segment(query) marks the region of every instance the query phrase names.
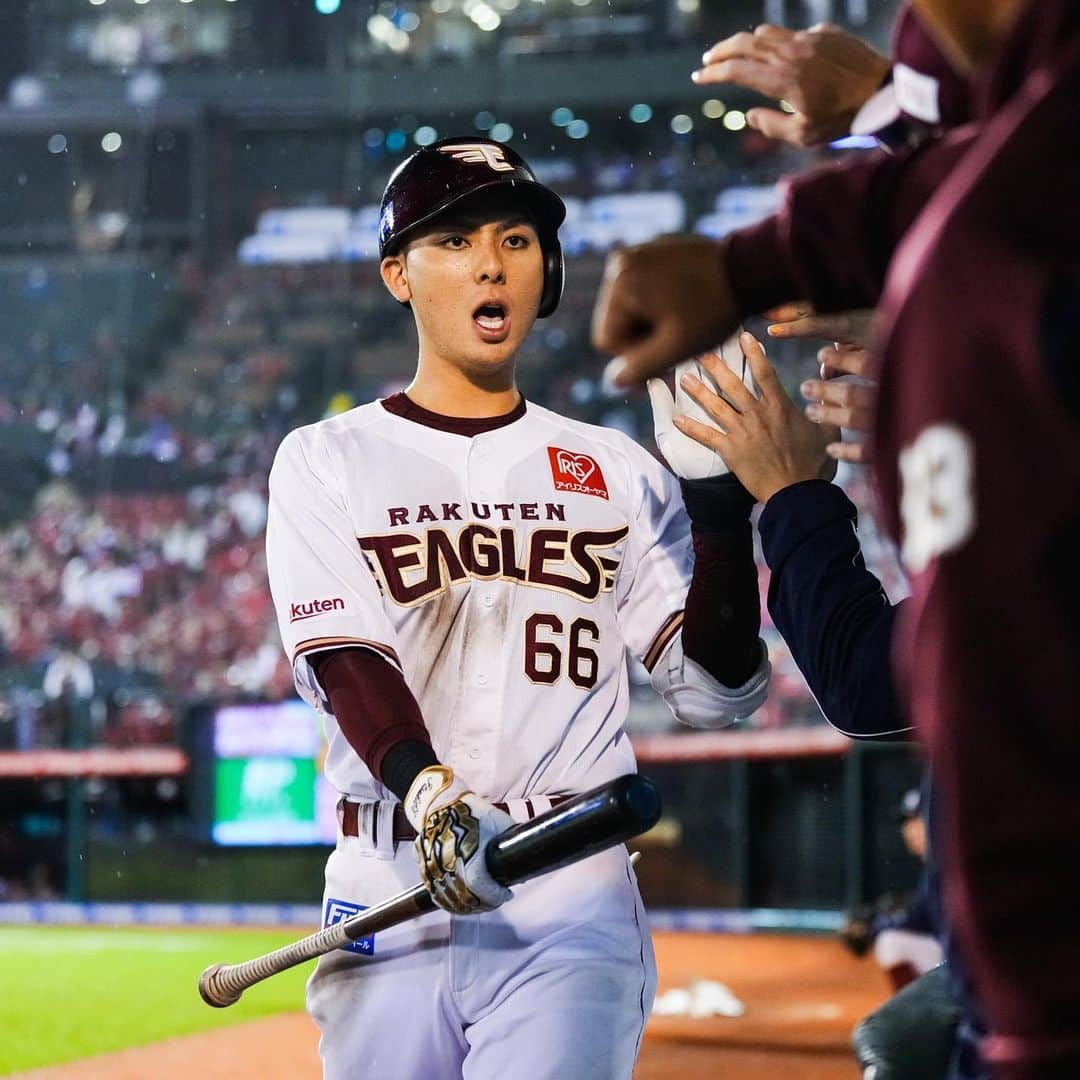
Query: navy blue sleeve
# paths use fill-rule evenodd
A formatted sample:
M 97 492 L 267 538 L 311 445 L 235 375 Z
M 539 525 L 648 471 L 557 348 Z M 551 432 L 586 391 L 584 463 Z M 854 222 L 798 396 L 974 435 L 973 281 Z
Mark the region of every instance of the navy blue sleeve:
M 762 511 L 758 525 L 765 559 L 772 573 L 767 605 L 774 623 L 785 640 L 810 689 L 830 724 L 852 737 L 905 737 L 910 728 L 896 695 L 891 665 L 892 630 L 899 605 L 891 605 L 878 580 L 865 567 L 856 532 L 857 510 L 840 488 L 821 479 L 796 483 L 772 496 Z

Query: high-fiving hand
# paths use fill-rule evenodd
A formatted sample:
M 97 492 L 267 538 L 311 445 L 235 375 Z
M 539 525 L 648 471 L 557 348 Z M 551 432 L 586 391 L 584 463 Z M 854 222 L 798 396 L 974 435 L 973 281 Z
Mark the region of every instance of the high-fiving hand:
M 680 378 L 686 393 L 715 421 L 710 425 L 678 413 L 672 420 L 679 431 L 719 454 L 742 483 L 758 501 L 764 503 L 778 491 L 794 483 L 816 478 L 831 479 L 836 465 L 825 452 L 825 445 L 839 437 L 835 429 L 809 421 L 793 404 L 780 383 L 759 342 L 746 331 L 738 339 L 760 394 L 756 397 L 716 354 L 705 355 L 701 362 L 717 390 L 687 371 Z
M 683 373 L 695 376 L 716 393 L 718 388 L 699 360 L 690 360 L 678 365 L 675 370 L 675 393 L 674 398 L 665 381 L 658 378 L 650 379 L 647 385 L 653 412 L 655 437 L 657 445 L 672 471 L 681 478 L 696 480 L 722 476 L 730 472 L 728 465 L 716 450 L 690 437 L 674 426 L 676 412 L 708 426 L 717 426 L 710 414 L 689 395 L 681 379 Z M 750 392 L 756 394 L 752 372 L 736 335 L 724 343 L 718 354 L 728 369 L 737 375 Z

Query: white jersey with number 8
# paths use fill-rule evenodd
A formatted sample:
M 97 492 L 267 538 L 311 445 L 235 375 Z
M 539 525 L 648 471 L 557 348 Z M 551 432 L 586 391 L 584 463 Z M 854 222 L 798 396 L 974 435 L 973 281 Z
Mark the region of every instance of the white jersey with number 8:
M 469 437 L 397 415 L 377 402 L 293 432 L 282 442 L 271 474 L 267 550 L 270 581 L 283 640 L 302 697 L 324 714 L 329 708 L 309 664 L 315 652 L 352 645 L 374 650 L 399 667 L 419 702 L 435 753 L 471 787 L 493 801 L 578 791 L 636 769 L 623 724 L 629 703 L 625 648 L 642 660 L 675 712 L 706 709 L 725 721 L 753 710 L 765 694 L 767 663 L 744 688 L 729 692 L 682 655 L 679 630 L 692 568 L 692 540 L 677 481 L 656 460 L 622 433 L 563 418 L 530 402 L 506 425 Z M 327 776 L 339 791 L 355 798 L 389 799 L 328 716 Z

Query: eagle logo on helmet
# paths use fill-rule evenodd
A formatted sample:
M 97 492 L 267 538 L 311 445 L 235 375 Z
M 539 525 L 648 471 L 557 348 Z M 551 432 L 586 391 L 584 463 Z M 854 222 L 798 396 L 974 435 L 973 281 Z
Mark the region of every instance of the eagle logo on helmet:
M 514 171 L 514 165 L 507 161 L 502 148 L 488 144 L 474 143 L 472 144 L 458 144 L 439 147 L 440 152 L 448 154 L 457 160 L 470 164 L 485 164 L 494 171 L 499 172 Z

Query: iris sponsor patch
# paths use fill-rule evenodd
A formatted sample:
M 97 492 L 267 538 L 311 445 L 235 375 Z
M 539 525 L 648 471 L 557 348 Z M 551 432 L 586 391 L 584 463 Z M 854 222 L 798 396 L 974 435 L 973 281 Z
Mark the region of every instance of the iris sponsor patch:
M 573 492 L 601 497 L 605 500 L 609 498 L 607 486 L 599 465 L 595 459 L 587 454 L 569 451 L 552 446 L 547 447 L 555 490 Z

